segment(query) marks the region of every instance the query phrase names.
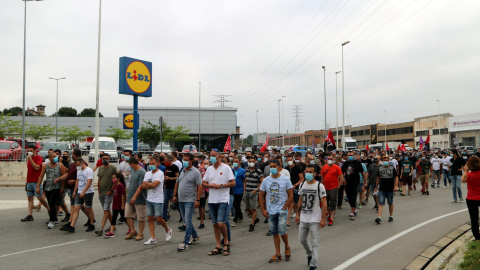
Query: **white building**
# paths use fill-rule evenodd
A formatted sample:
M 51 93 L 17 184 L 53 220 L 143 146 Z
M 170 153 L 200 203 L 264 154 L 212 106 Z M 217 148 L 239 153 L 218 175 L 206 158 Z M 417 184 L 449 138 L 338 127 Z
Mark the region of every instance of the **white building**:
M 449 123 L 450 120 L 453 115 L 449 113 L 442 114 L 415 118 L 414 120 L 415 144 L 414 148 L 419 148 L 419 141 L 421 136 L 424 142 L 425 142 L 427 138 L 428 134 L 430 134 L 430 147 L 437 147 L 443 149 L 450 148 Z
M 449 126 L 452 142 L 454 147 L 463 146 L 473 146 L 476 148 L 480 147 L 480 113 L 470 114 L 451 117 Z

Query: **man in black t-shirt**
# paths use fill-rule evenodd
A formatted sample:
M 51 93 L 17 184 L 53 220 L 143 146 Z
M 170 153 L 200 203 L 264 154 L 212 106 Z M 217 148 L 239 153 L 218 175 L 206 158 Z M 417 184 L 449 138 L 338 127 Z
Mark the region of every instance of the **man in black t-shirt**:
M 375 191 L 377 191 L 379 200 L 378 211 L 378 216 L 375 220 L 376 224 L 381 224 L 381 217 L 385 203 L 385 199 L 387 199 L 389 206 L 389 211 L 390 215 L 389 218 L 389 222 L 393 222 L 393 212 L 394 208 L 393 201 L 393 197 L 394 193 L 397 189 L 398 183 L 398 179 L 397 170 L 391 165 L 389 163 L 388 157 L 384 155 L 383 159 L 382 166 L 379 167 L 379 174 L 377 178 L 376 186 Z
M 462 157 L 459 156 L 459 153 L 457 149 L 453 149 L 452 151 L 453 157 L 450 161 L 451 164 L 450 169 L 450 177 L 452 185 L 453 199 L 452 203 L 456 203 L 457 201 L 457 193 L 461 203 L 463 200 L 461 188 L 461 182 L 462 172 L 463 168 L 466 163 L 466 160 Z
M 347 160 L 342 166 L 342 173 L 344 174 L 345 184 L 345 192 L 347 196 L 351 209 L 350 219 L 355 221 L 355 216 L 357 213 L 356 207 L 356 203 L 358 191 L 358 186 L 360 182 L 360 175 L 362 173 L 363 179 L 367 179 L 362 165 L 360 161 L 356 160 L 352 151 L 349 151 L 347 155 Z
M 298 189 L 299 186 L 304 180 L 303 172 L 301 168 L 295 164 L 294 163 L 294 159 L 292 155 L 287 155 L 287 165 L 285 168 L 290 174 L 290 179 L 293 186 L 293 190 L 294 202 L 288 206 L 288 215 L 290 216 L 292 212 L 292 210 L 296 210 L 295 211 L 294 213 L 298 212 L 297 206 L 299 198 Z M 297 215 L 295 214 L 292 216 L 294 217 Z
M 177 178 L 178 178 L 179 170 L 178 166 L 174 164 L 174 158 L 171 156 L 166 156 L 165 163 L 166 171 L 165 169 L 164 186 L 164 192 L 163 215 L 163 219 L 167 222 L 169 218 L 168 213 L 168 207 L 169 201 L 173 199 L 174 191 L 175 186 Z

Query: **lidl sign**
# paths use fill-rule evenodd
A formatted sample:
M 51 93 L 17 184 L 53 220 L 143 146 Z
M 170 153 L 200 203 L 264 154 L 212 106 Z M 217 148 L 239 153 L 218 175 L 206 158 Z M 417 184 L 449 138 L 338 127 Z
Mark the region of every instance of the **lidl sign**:
M 142 96 L 145 97 L 152 97 L 152 63 L 150 62 L 127 57 L 120 57 L 119 82 L 119 93 L 121 94 Z
M 129 113 L 124 113 L 123 116 L 123 129 L 133 129 L 134 125 L 134 118 L 133 114 Z M 139 119 L 135 120 L 138 121 L 138 120 Z

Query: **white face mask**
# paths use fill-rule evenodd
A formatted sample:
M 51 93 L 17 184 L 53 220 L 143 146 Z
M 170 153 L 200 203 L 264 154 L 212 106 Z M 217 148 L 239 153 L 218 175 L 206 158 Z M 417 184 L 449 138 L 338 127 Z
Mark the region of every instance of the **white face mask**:
M 333 160 L 327 160 L 327 162 L 330 166 L 331 165 L 333 164 Z
M 33 156 L 33 152 L 27 152 L 28 156 Z
M 361 156 L 362 160 L 364 157 L 364 155 L 362 153 Z
M 286 163 L 290 166 L 294 165 L 293 164 L 293 161 L 289 161 Z
M 208 169 L 209 165 L 204 165 L 204 168 L 207 169 Z
M 301 161 L 299 160 L 295 160 L 295 163 L 299 163 Z
M 255 163 L 251 162 L 248 163 L 249 167 L 252 167 L 250 168 L 254 167 Z
M 76 166 L 77 171 L 78 171 L 82 170 L 82 166 Z
M 311 159 L 310 164 L 315 164 L 315 162 L 316 161 L 312 160 Z

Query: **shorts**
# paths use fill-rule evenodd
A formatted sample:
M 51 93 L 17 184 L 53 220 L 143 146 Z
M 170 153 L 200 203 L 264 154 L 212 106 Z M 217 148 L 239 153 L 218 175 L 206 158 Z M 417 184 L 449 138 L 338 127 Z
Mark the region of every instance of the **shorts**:
M 125 218 L 136 218 L 140 221 L 144 221 L 146 218 L 146 205 L 141 205 L 126 203 L 125 208 Z
M 245 209 L 254 210 L 256 210 L 258 206 L 258 192 L 257 192 L 254 194 L 253 195 L 251 191 L 245 193 L 243 199 L 245 203 Z
M 269 230 L 272 235 L 277 235 L 277 234 L 281 235 L 285 235 L 287 232 L 287 227 L 286 223 L 288 214 L 288 210 L 280 210 L 278 213 L 273 215 L 269 214 L 268 222 L 269 226 Z
M 85 208 L 90 208 L 92 207 L 94 194 L 93 192 L 91 193 L 84 194 L 84 197 L 82 198 L 80 198 L 78 191 L 75 197 L 75 206 L 81 206 L 84 204 L 85 204 Z
M 416 180 L 417 180 L 417 173 L 415 168 L 412 173 L 412 178 Z
M 75 205 L 75 198 L 72 198 L 73 192 L 74 191 L 70 189 L 66 189 L 67 194 L 70 199 L 70 205 L 73 206 Z
M 394 196 L 393 192 L 386 192 L 379 190 L 378 191 L 379 205 L 385 205 L 385 199 L 387 199 L 388 203 L 388 205 L 393 205 L 393 196 Z
M 229 217 L 228 208 L 228 203 L 209 203 L 209 212 L 212 223 L 213 224 L 221 223 L 225 223 L 227 222 Z
M 147 217 L 154 216 L 155 218 L 164 216 L 163 215 L 163 203 L 156 203 L 148 201 L 146 203 L 146 213 Z
M 207 198 L 205 197 L 200 199 L 200 204 L 199 208 L 201 208 L 205 209 L 206 201 Z
M 358 186 L 358 192 L 360 193 L 364 192 L 363 191 L 364 184 L 362 183 L 361 182 Z
M 421 184 L 428 183 L 428 175 L 420 175 L 420 180 Z
M 328 209 L 332 210 L 330 211 L 335 211 L 336 209 L 338 197 L 338 189 L 334 188 L 336 189 L 328 190 L 326 190 L 327 197 L 327 201 Z
M 369 188 L 372 194 L 372 196 L 376 187 L 376 184 L 372 184 L 374 185 L 369 185 Z
M 100 196 L 99 194 L 99 199 L 102 206 L 102 209 L 105 211 L 110 211 L 111 206 L 113 202 L 113 196 L 109 196 L 105 194 L 101 194 Z
M 294 205 L 297 205 L 299 200 L 300 196 L 298 193 L 298 191 L 299 190 L 295 189 L 293 191 L 293 198 L 294 202 L 293 200 Z
M 25 189 L 28 197 L 34 196 L 38 197 L 42 197 L 43 192 L 43 188 L 44 187 L 40 186 L 40 194 L 37 194 L 36 192 L 37 184 L 36 182 L 34 183 L 26 183 L 26 185 Z
M 405 185 L 411 186 L 412 184 L 412 177 L 410 176 L 402 176 L 402 181 L 404 186 Z
M 64 202 L 65 204 L 65 195 L 66 191 L 65 188 L 63 194 L 59 194 L 58 198 L 57 196 L 56 204 L 57 206 L 61 206 Z

